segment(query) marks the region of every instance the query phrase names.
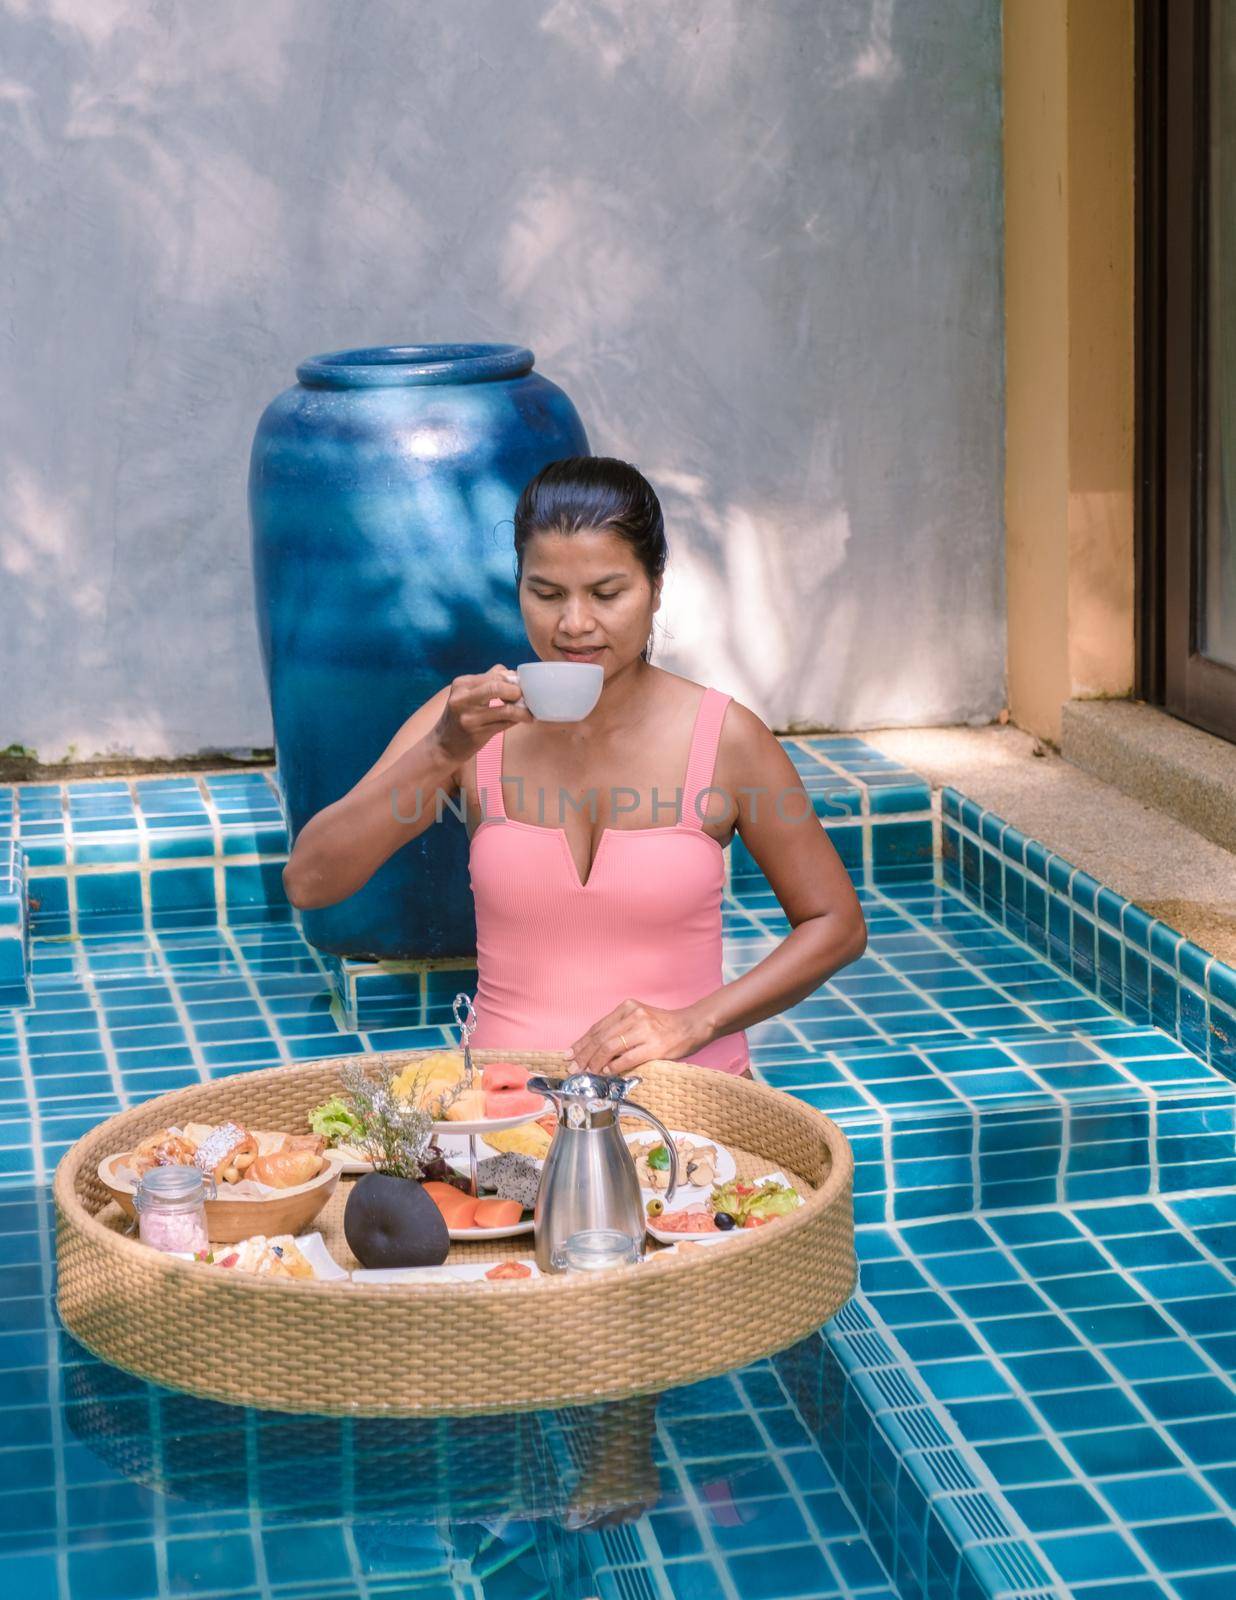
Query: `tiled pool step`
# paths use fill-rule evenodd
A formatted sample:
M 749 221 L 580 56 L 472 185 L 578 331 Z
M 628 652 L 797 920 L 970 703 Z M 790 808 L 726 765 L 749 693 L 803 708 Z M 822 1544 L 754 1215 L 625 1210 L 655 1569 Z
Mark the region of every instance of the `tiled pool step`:
M 1164 1199 L 1009 1211 L 861 1232 L 863 1303 L 891 1355 L 888 1424 L 910 1405 L 895 1387 L 906 1371 L 978 1457 L 1038 1559 L 1065 1593 L 1093 1600 L 1170 1595 L 1183 1600 L 1220 1600 L 1236 1583 L 1236 1196 L 1227 1188 Z
M 636 1404 L 630 1423 L 645 1430 L 646 1456 L 632 1452 L 615 1491 L 638 1502 L 650 1476 L 658 1486 L 652 1511 L 627 1527 L 570 1533 L 557 1521 L 572 1482 L 586 1466 L 593 1420 L 587 1407 L 550 1416 L 430 1421 L 344 1420 L 263 1415 L 164 1391 L 96 1361 L 54 1325 L 52 1219 L 45 1189 L 0 1191 L 0 1276 L 9 1316 L 0 1338 L 0 1386 L 7 1423 L 0 1450 L 0 1587 L 23 1600 L 166 1600 L 178 1593 L 211 1600 L 340 1600 L 391 1593 L 426 1600 L 562 1600 L 721 1596 L 726 1600 L 906 1600 L 891 1589 L 852 1500 L 801 1414 L 779 1364 L 765 1362 L 660 1396 L 653 1409 Z M 817 1378 L 812 1404 L 838 1424 L 846 1405 L 844 1373 L 820 1365 L 822 1342 L 813 1337 L 799 1359 Z
M 29 1004 L 29 933 L 59 937 L 182 928 L 196 919 L 240 928 L 286 906 L 280 874 L 287 855 L 287 829 L 274 768 L 256 771 L 0 786 L 0 1007 Z M 840 854 L 852 871 L 888 879 L 930 876 L 933 848 L 930 788 L 923 779 L 855 738 L 788 738 L 781 741 Z M 437 962 L 377 962 L 327 957 L 327 966 L 345 1027 L 368 1029 L 395 1008 L 407 1013 L 437 997 L 452 981 L 448 974 L 438 983 Z M 726 854 L 739 871 L 755 866 L 739 840 Z M 467 986 L 467 962 L 446 963 L 464 972 L 457 987 Z M 21 893 L 24 874 L 29 908 Z
M 1088 1178 L 1083 1137 L 1063 1142 L 1065 1114 L 1082 1134 L 1088 1117 L 1116 1117 L 1114 1108 L 1084 1110 L 1104 1101 L 1158 1105 L 1168 1094 L 1223 1101 L 1233 1086 L 1159 1030 L 1133 1027 L 998 931 L 974 927 L 982 920 L 946 889 L 902 885 L 862 890 L 871 931 L 868 954 L 820 994 L 749 1032 L 756 1067 L 770 1082 L 798 1093 L 841 1121 L 862 1154 L 857 1205 L 861 1221 L 883 1220 L 891 1193 L 901 1217 L 1007 1198 L 999 1184 L 1010 1180 L 1039 1201 L 1056 1197 L 1048 1146 L 1070 1151 L 1070 1193 L 1093 1192 L 1105 1182 L 1100 1163 Z M 444 1044 L 452 1037 L 449 999 L 408 1011 L 396 1000 L 359 1034 L 342 1031 L 323 964 L 285 912 L 263 922 L 34 940 L 37 1006 L 0 1017 L 0 1174 L 17 1180 L 44 1174 L 73 1139 L 100 1117 L 150 1095 L 228 1071 L 367 1050 Z M 763 892 L 742 881 L 728 901 L 727 973 L 734 976 L 775 946 L 779 927 Z M 1118 1180 L 1132 1192 L 1143 1179 L 1125 1169 Z M 991 1116 L 990 1132 L 980 1139 L 980 1111 Z
M 944 881 L 1080 984 L 1134 1022 L 1155 1024 L 1221 1072 L 1236 1079 L 1236 971 L 1083 871 L 956 791 L 947 787 L 941 794 L 941 844 Z
M 922 862 L 890 863 L 860 880 L 871 933 L 868 954 L 819 993 L 749 1033 L 760 1073 L 827 1110 L 845 1126 L 857 1156 L 861 1294 L 828 1331 L 814 1358 L 848 1396 L 822 1441 L 827 1465 L 906 1600 L 930 1577 L 937 1595 L 1083 1595 L 1089 1600 L 1205 1600 L 1236 1575 L 1216 1554 L 1227 1459 L 1171 1467 L 1203 1488 L 1205 1512 L 1183 1501 L 1158 1518 L 1134 1516 L 1141 1457 L 1122 1475 L 1096 1471 L 1098 1521 L 1045 1525 L 1087 1505 L 1067 1493 L 1090 1459 L 1058 1448 L 1049 1428 L 1055 1393 L 1151 1387 L 1104 1356 L 1184 1363 L 1198 1356 L 1209 1379 L 1235 1370 L 1236 1306 L 1225 1290 L 1177 1296 L 1178 1282 L 1139 1277 L 1118 1252 L 1180 1245 L 1119 1246 L 1083 1271 L 1052 1273 L 1047 1256 L 1029 1258 L 1040 1310 L 1002 1309 L 1016 1283 L 957 1275 L 1018 1270 L 1015 1243 L 994 1228 L 1069 1225 L 1085 1245 L 1101 1238 L 1089 1215 L 1142 1204 L 1173 1221 L 1168 1238 L 1185 1239 L 1183 1206 L 1224 1199 L 1233 1166 L 1233 1083 L 1216 1056 L 1201 1062 L 1178 1042 L 1190 1002 L 1159 1003 L 1174 1032 L 1118 1014 L 1086 981 L 1084 963 L 1065 974 L 954 891 L 922 880 Z M 322 960 L 305 945 L 286 907 L 233 902 L 222 919 L 206 905 L 121 926 L 95 915 L 72 931 L 36 935 L 31 947 L 35 1006 L 0 1016 L 0 1185 L 45 1179 L 65 1145 L 110 1111 L 174 1086 L 263 1064 L 447 1040 L 450 998 L 424 993 L 376 997 L 365 1031 L 346 1033 Z M 647 1520 L 589 1548 L 599 1592 L 644 1600 L 635 1575 L 653 1574 L 663 1593 L 738 1595 L 725 1542 L 667 1558 Z M 756 965 L 787 930 L 780 908 L 757 872 L 732 872 L 725 900 L 727 977 Z M 807 1542 L 791 1532 L 785 1489 L 766 1496 L 758 1549 L 765 1568 L 796 1541 L 817 1554 L 830 1538 L 809 1520 Z M 1012 1359 L 1058 1356 L 1061 1327 L 1098 1360 L 1105 1381 L 1040 1382 L 1040 1369 Z M 1068 1474 L 1021 1480 L 1015 1469 L 1037 1440 L 1058 1451 Z M 18 1328 L 19 1392 L 49 1382 Z M 1197 1520 L 1210 1568 L 1171 1569 Z M 1225 1412 L 1186 1418 L 1215 1425 L 1183 1436 L 1216 1450 Z M 1196 960 L 1175 945 L 1170 975 L 1197 989 Z M 1224 973 L 1208 962 L 1199 989 L 1221 1008 Z M 1214 1326 L 1192 1328 L 1174 1308 L 1205 1301 Z M 1058 1305 L 1049 1296 L 1093 1293 L 1141 1300 Z M 996 1416 L 1029 1428 L 1025 1435 L 976 1436 Z M 1138 1419 L 1121 1430 L 1140 1450 L 1150 1424 L 1134 1395 Z M 794 1377 L 809 1414 L 811 1389 L 801 1370 L 777 1366 L 783 1383 Z M 883 1282 L 908 1266 L 923 1273 L 923 1287 Z M 967 1383 L 1009 1384 L 1017 1412 L 1004 1392 L 968 1394 Z M 1079 1310 L 1115 1335 L 1106 1343 L 1080 1326 Z M 1138 1324 L 1148 1307 L 1163 1313 L 1169 1333 Z M 1186 1265 L 1227 1270 L 1216 1250 Z M 1165 971 L 1166 931 L 1152 936 Z M 1066 1432 L 1102 1436 L 1107 1422 Z M 1068 1583 L 1058 1561 L 1081 1563 Z M 860 859 L 875 865 L 870 834 Z M 995 1340 L 1031 1340 L 1007 1351 Z

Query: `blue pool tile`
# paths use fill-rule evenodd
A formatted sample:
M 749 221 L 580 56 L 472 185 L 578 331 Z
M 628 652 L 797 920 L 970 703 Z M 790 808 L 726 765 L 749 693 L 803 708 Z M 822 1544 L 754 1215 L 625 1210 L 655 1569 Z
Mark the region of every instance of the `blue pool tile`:
M 129 1544 L 104 1545 L 68 1552 L 67 1563 L 71 1593 L 75 1600 L 140 1600 L 159 1593 L 154 1553 L 150 1546 Z
M 1107 1514 L 1093 1495 L 1081 1485 L 1060 1483 L 1041 1487 L 1009 1490 L 1008 1495 L 1009 1503 L 1030 1529 L 1036 1533 L 1051 1533 L 1068 1529 L 1086 1529 L 1104 1526 L 1107 1521 Z
M 1215 1567 L 1236 1568 L 1236 1524 L 1228 1517 L 1212 1516 L 1204 1518 L 1190 1518 L 1177 1521 L 1149 1523 L 1137 1529 L 1137 1538 L 1155 1564 L 1164 1572 L 1177 1573 Z
M 1213 1499 L 1193 1504 L 1176 1452 L 1187 1448 L 1213 1485 L 1236 1470 L 1223 1370 L 1236 1370 L 1235 1291 L 1179 1226 L 1220 1259 L 1236 1261 L 1236 1202 L 1193 1193 L 1201 1181 L 1236 1187 L 1232 1107 L 1218 1104 L 1205 1066 L 1149 1022 L 1149 1012 L 1215 1061 L 1226 1047 L 1211 1025 L 1236 994 L 1206 955 L 1146 923 L 1139 957 L 1136 910 L 978 807 L 944 799 L 971 837 L 957 840 L 973 897 L 1005 930 L 939 884 L 905 881 L 861 886 L 872 939 L 867 955 L 771 1029 L 750 1030 L 760 1075 L 835 1114 L 852 1138 L 860 1222 L 860 1300 L 879 1327 L 835 1319 L 829 1338 L 877 1363 L 887 1433 L 838 1448 L 839 1471 L 893 1561 L 899 1535 L 930 1554 L 950 1600 L 978 1600 L 982 1580 L 1007 1587 L 989 1523 L 958 1569 L 955 1542 L 940 1537 L 940 1494 L 904 1500 L 893 1485 L 900 1463 L 949 1443 L 942 1417 L 981 1443 L 981 1456 L 1050 1560 L 1068 1534 L 1074 1592 L 1141 1600 L 1138 1571 L 1177 1557 L 1166 1535 L 1158 1555 L 1110 1521 L 1109 1505 L 1131 1525 L 1212 1521 Z M 160 963 L 149 963 L 141 903 L 103 909 L 119 918 L 71 949 L 36 940 L 36 987 L 87 973 L 96 991 L 36 1013 L 21 1035 L 28 1077 L 0 1075 L 0 1123 L 7 1089 L 36 1085 L 49 1154 L 114 1104 L 113 1075 L 133 1101 L 211 1071 L 447 1040 L 448 1013 L 408 1018 L 394 992 L 373 1032 L 342 1035 L 316 1001 L 330 991 L 287 910 L 274 879 L 242 857 L 226 867 L 231 935 L 209 937 L 214 838 L 203 861 L 171 855 L 152 873 L 148 899 L 162 921 Z M 697 1486 L 718 1416 L 764 1477 L 751 1501 L 762 1508 L 746 1525 L 723 1526 L 707 1550 L 681 1503 L 657 1508 L 641 1536 L 662 1544 L 664 1592 L 712 1594 L 722 1558 L 736 1593 L 778 1593 L 780 1554 L 854 1538 L 858 1531 L 801 1422 L 762 1369 L 744 1401 L 730 1379 L 686 1410 L 666 1396 L 664 1440 L 677 1439 Z M 861 814 L 838 826 L 857 869 L 865 837 L 885 871 L 916 870 L 897 851 L 925 839 L 880 804 L 913 791 L 848 740 L 845 795 L 864 795 Z M 228 831 L 221 858 L 275 845 L 275 791 L 263 785 L 208 784 Z M 210 1582 L 208 1543 L 251 1538 L 243 1511 L 207 1535 L 187 1507 L 170 1512 L 165 1588 Z M 753 877 L 727 905 L 727 958 L 747 970 L 786 927 L 769 887 Z M 320 1576 L 326 1590 L 349 1581 L 337 1529 L 299 1530 L 301 1552 L 322 1546 L 320 1566 L 270 1551 L 265 1559 L 273 1592 Z M 866 1542 L 858 1555 L 804 1561 L 802 1593 L 880 1595 L 887 1586 Z M 192 841 L 198 779 L 165 798 L 141 792 L 151 830 L 158 806 Z M 32 1321 L 0 1339 L 0 1352 L 29 1353 L 42 1317 L 41 1289 L 28 1294 Z M 794 1500 L 767 1489 L 766 1437 L 798 1478 Z M 1144 1515 L 1134 1486 L 1167 1471 L 1173 1482 L 1161 1516 Z M 91 823 L 116 820 L 128 785 L 90 795 Z M 1034 954 L 1034 927 L 1051 929 L 1064 974 Z M 97 1514 L 144 1516 L 138 1501 L 98 1498 Z M 982 1477 L 970 1448 L 949 1444 L 951 1469 Z M 1102 1567 L 1111 1536 L 1143 1568 Z M 104 862 L 125 833 L 100 826 L 90 835 Z M 30 1436 L 16 1454 L 54 1462 L 49 1438 Z M 49 887 L 44 915 L 68 916 L 69 896 Z M 1019 1574 L 1034 1572 L 1033 1546 L 1013 1544 Z M 258 1574 L 240 1559 L 236 1580 L 247 1600 Z M 1066 1439 L 1069 1460 L 1043 1435 L 1044 1418 Z M 15 1125 L 13 1150 L 29 1165 L 33 1146 Z M 1177 1600 L 1204 1600 L 1186 1589 L 1202 1568 L 1174 1584 Z M 34 1265 L 20 1247 L 0 1268 Z M 1101 1480 L 1099 1488 L 1076 1481 L 1074 1463 Z M 146 1582 L 120 1565 L 109 1582 Z M 1159 1089 L 1152 1128 L 1146 1085 Z
M 1008 1369 L 1027 1392 L 1033 1394 L 1054 1390 L 1068 1390 L 1104 1384 L 1109 1381 L 1106 1369 L 1095 1356 L 1080 1348 L 1048 1350 L 1020 1356 L 1006 1355 Z
M 1117 1533 L 1103 1531 L 1055 1535 L 1041 1539 L 1041 1546 L 1054 1567 L 1069 1584 L 1099 1578 L 1110 1580 L 1148 1574 L 1148 1566 Z

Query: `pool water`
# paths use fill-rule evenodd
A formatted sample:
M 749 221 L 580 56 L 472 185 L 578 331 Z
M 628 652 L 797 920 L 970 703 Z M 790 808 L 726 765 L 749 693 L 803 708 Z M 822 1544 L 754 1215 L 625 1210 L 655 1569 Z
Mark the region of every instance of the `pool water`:
M 42 1600 L 371 1596 L 746 1600 L 1076 1595 L 1101 1600 L 1210 1600 L 1236 1591 L 1236 1082 L 1221 1068 L 1228 975 L 1159 925 L 1141 927 L 1060 863 L 1040 862 L 1004 827 L 946 804 L 942 853 L 926 860 L 897 805 L 922 798 L 895 773 L 880 785 L 855 741 L 794 741 L 796 765 L 860 777 L 819 787 L 822 817 L 838 816 L 870 926 L 869 952 L 815 995 L 748 1033 L 757 1074 L 833 1115 L 855 1148 L 860 1293 L 821 1333 L 764 1363 L 638 1404 L 496 1420 L 413 1422 L 289 1418 L 164 1392 L 94 1360 L 56 1325 L 48 1178 L 62 1149 L 104 1115 L 151 1093 L 269 1062 L 444 1041 L 449 1001 L 371 1009 L 366 1031 L 341 1034 L 326 970 L 283 906 L 252 906 L 236 920 L 192 910 L 134 924 L 102 914 L 34 933 L 34 1008 L 0 1013 L 0 1394 L 0 1593 Z M 752 864 L 735 858 L 726 898 L 727 976 L 755 965 L 788 930 L 776 899 Z M 1199 993 L 1209 1033 L 1203 1050 L 1192 1032 Z M 603 1505 L 611 1524 L 578 1525 Z

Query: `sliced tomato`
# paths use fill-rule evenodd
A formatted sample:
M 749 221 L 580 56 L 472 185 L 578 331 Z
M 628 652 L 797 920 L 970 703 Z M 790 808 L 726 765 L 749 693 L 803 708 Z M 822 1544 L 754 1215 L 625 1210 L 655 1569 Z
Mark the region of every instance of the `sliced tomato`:
M 492 1280 L 509 1280 L 530 1278 L 532 1274 L 531 1268 L 527 1264 L 516 1261 L 500 1262 L 486 1272 L 485 1277 Z

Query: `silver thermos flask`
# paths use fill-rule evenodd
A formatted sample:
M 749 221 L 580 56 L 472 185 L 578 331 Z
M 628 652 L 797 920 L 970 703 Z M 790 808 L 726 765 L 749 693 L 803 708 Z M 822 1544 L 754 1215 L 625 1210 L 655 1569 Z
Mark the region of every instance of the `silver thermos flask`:
M 641 1081 L 580 1072 L 559 1082 L 536 1076 L 528 1078 L 527 1089 L 551 1098 L 557 1109 L 558 1125 L 543 1167 L 534 1213 L 535 1256 L 542 1273 L 562 1271 L 557 1259 L 560 1247 L 575 1234 L 593 1230 L 612 1230 L 631 1238 L 637 1258 L 644 1255 L 646 1220 L 635 1164 L 620 1129 L 620 1115 L 632 1115 L 648 1121 L 664 1138 L 670 1161 L 670 1179 L 665 1198 L 672 1199 L 678 1180 L 677 1151 L 673 1140 L 660 1120 L 645 1109 L 628 1102 L 625 1095 Z

